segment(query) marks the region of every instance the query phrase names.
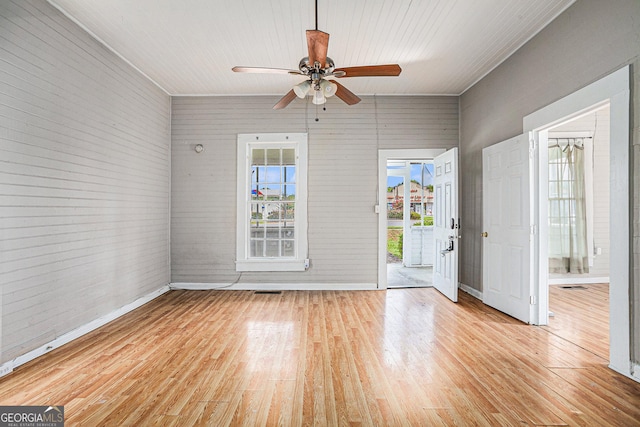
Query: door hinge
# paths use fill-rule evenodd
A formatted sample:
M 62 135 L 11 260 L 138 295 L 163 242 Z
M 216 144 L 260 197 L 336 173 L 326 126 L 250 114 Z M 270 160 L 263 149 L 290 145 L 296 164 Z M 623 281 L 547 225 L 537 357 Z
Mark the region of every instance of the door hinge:
M 536 143 L 534 139 L 533 138 L 529 140 L 529 156 L 531 159 L 535 158 Z
M 530 305 L 535 305 L 536 303 L 536 297 L 533 295 L 531 295 L 530 298 Z
M 530 228 L 530 234 L 533 235 L 537 234 L 537 225 L 531 225 Z

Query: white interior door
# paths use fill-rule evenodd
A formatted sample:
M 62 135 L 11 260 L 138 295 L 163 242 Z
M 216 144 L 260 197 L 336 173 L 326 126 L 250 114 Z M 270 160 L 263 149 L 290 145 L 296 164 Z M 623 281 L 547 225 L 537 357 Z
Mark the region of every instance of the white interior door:
M 529 139 L 521 135 L 483 149 L 483 231 L 482 235 L 483 299 L 484 303 L 526 323 L 530 323 L 530 312 L 532 281 L 530 272 L 531 246 L 530 173 Z
M 434 158 L 434 176 L 433 180 L 434 192 L 434 236 L 435 254 L 433 276 L 434 287 L 454 302 L 457 302 L 458 294 L 459 215 L 458 210 L 458 148 L 453 148 Z

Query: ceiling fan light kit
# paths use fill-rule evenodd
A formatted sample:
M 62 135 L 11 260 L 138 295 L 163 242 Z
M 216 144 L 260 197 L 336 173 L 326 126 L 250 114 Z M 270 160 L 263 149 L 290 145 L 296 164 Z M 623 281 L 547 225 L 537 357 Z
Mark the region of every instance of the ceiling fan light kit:
M 326 98 L 335 95 L 349 106 L 356 104 L 362 100 L 342 85 L 335 81 L 326 79 L 333 78 L 384 76 L 398 76 L 401 72 L 401 67 L 397 64 L 360 66 L 354 67 L 336 68 L 333 60 L 327 56 L 329 38 L 329 34 L 317 29 L 317 0 L 315 6 L 316 30 L 306 30 L 306 35 L 308 50 L 308 56 L 302 58 L 299 63 L 298 70 L 274 68 L 249 67 L 237 66 L 232 68 L 233 72 L 250 73 L 262 73 L 289 74 L 306 76 L 308 79 L 298 84 L 274 105 L 273 109 L 283 109 L 297 97 L 303 99 L 311 93 L 313 104 L 317 105 L 326 104 Z
M 337 90 L 337 85 L 334 83 L 326 80 L 322 80 L 320 83 L 320 87 L 322 92 L 324 96 L 328 98 L 334 96 Z
M 313 104 L 317 105 L 321 105 L 325 103 L 326 103 L 326 99 L 321 91 L 314 91 L 314 95 L 312 100 Z
M 311 82 L 310 80 L 306 80 L 301 83 L 293 87 L 293 89 L 296 95 L 300 98 L 305 98 L 311 89 Z

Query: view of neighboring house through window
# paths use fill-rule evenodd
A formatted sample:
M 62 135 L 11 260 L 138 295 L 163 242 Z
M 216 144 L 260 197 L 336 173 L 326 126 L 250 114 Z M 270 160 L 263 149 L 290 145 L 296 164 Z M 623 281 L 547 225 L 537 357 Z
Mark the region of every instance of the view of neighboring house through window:
M 251 217 L 250 228 L 250 258 L 258 257 L 295 257 L 295 245 L 296 187 L 295 183 L 296 173 L 295 148 L 261 148 L 251 147 L 251 176 L 250 189 L 251 193 L 250 206 Z
M 421 162 L 419 163 L 413 162 L 408 164 L 410 168 L 410 211 L 412 220 L 422 220 L 424 225 L 432 225 L 433 217 L 433 187 L 432 183 L 433 171 L 433 166 L 431 163 Z M 403 219 L 404 191 L 405 184 L 403 177 L 390 175 L 387 179 L 387 205 L 388 219 L 393 220 Z M 390 171 L 398 168 L 394 164 L 388 167 Z M 420 225 L 418 222 L 413 225 Z
M 307 134 L 238 134 L 238 193 L 237 250 L 236 271 L 301 271 L 305 269 L 305 260 L 307 255 L 306 216 Z

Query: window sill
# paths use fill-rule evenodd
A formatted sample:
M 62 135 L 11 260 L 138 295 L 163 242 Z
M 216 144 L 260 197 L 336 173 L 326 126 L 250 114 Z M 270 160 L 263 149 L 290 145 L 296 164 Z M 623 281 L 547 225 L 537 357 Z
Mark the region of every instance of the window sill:
M 296 271 L 306 271 L 305 260 L 289 259 L 290 260 L 270 259 L 259 260 L 236 260 L 236 272 L 273 272 Z

